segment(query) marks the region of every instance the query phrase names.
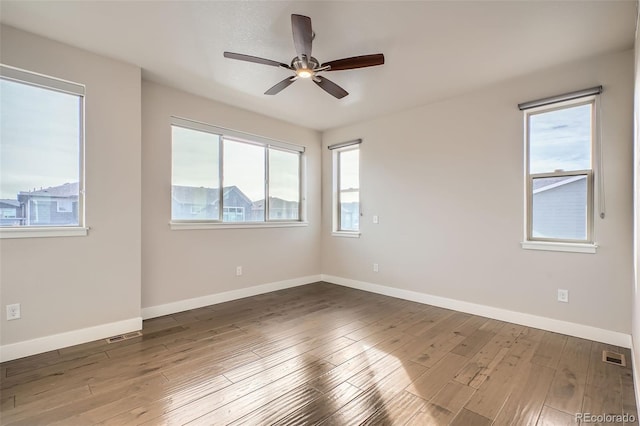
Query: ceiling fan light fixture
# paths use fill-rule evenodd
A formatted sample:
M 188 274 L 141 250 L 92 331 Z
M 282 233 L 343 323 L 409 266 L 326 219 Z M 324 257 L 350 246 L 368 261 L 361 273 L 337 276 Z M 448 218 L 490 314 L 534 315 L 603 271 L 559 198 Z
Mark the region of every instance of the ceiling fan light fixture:
M 315 73 L 311 70 L 307 68 L 299 68 L 301 69 L 297 69 L 296 72 L 297 76 L 301 78 L 309 78 L 313 76 L 314 74 Z

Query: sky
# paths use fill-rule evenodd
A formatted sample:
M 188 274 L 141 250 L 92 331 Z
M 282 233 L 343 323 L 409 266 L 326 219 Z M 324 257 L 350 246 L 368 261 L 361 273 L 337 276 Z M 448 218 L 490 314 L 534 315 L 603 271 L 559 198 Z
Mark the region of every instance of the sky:
M 532 115 L 530 117 L 530 173 L 544 173 L 559 170 L 569 171 L 591 169 L 591 104 L 581 105 L 581 106 Z
M 172 181 L 174 185 L 179 185 L 212 188 L 219 188 L 219 176 L 218 163 L 220 136 L 209 133 L 173 126 L 173 136 Z M 223 152 L 224 186 L 236 186 L 253 201 L 265 199 L 264 177 L 265 173 L 265 147 L 258 145 L 254 145 L 225 139 Z M 299 201 L 299 167 L 298 154 L 269 148 L 270 179 L 270 196 L 292 201 Z
M 18 192 L 55 186 L 79 181 L 79 168 L 81 106 L 80 97 L 55 91 L 0 79 L 0 199 L 16 199 Z

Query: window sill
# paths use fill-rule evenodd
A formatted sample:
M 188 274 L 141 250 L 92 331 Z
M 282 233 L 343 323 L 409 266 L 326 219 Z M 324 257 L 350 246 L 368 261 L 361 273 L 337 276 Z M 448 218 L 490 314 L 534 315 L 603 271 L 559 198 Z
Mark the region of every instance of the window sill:
M 59 237 L 72 237 L 87 236 L 89 228 L 83 227 L 26 227 L 24 228 L 0 228 L 0 239 L 34 238 Z
M 541 241 L 525 241 L 520 243 L 523 249 L 534 250 L 554 251 L 567 252 L 582 253 L 595 254 L 597 250 L 597 244 L 585 243 L 548 242 Z
M 171 230 L 195 230 L 218 229 L 239 229 L 262 228 L 272 228 L 295 227 L 305 227 L 309 225 L 309 223 L 296 221 L 297 222 L 266 222 L 232 223 L 207 223 L 199 222 L 201 223 L 189 222 L 170 222 L 169 225 Z
M 359 238 L 361 233 L 357 232 L 339 231 L 334 231 L 333 233 L 332 231 L 332 236 L 336 237 L 353 238 Z

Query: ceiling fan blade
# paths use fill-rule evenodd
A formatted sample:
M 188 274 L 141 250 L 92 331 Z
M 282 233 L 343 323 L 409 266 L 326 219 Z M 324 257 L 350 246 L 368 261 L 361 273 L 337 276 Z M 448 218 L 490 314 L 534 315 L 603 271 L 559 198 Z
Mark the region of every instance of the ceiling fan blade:
M 307 61 L 311 58 L 313 33 L 312 32 L 311 19 L 307 16 L 292 14 L 291 16 L 292 30 L 295 49 L 300 60 Z M 305 62 L 305 67 L 307 63 Z
M 332 61 L 322 64 L 322 67 L 327 66 L 331 67 L 328 71 L 346 70 L 367 67 L 375 66 L 384 64 L 384 54 L 373 54 L 371 55 L 366 55 L 347 58 Z
M 242 54 L 230 52 L 224 52 L 224 57 L 239 60 L 256 63 L 273 66 L 286 68 L 291 69 L 290 65 L 285 64 L 280 62 L 263 58 Z
M 348 95 L 348 92 L 341 87 L 335 83 L 327 79 L 320 76 L 315 76 L 313 80 L 316 84 L 328 93 L 337 98 L 341 99 Z
M 297 76 L 293 76 L 285 79 L 281 81 L 266 91 L 264 94 L 269 95 L 274 95 L 278 93 L 293 83 L 297 78 Z

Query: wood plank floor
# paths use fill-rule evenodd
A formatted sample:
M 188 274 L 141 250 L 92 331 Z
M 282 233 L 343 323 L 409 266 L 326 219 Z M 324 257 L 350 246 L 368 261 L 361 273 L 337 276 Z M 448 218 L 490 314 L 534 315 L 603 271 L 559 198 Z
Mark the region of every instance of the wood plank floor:
M 324 283 L 317 283 L 144 321 L 143 336 L 109 345 L 102 340 L 0 364 L 1 384 L 0 422 L 4 425 L 91 425 L 95 424 L 294 425 L 390 425 L 575 425 L 575 413 L 637 415 L 631 369 L 601 362 L 602 349 L 622 351 L 630 362 L 630 351 L 594 342 Z

